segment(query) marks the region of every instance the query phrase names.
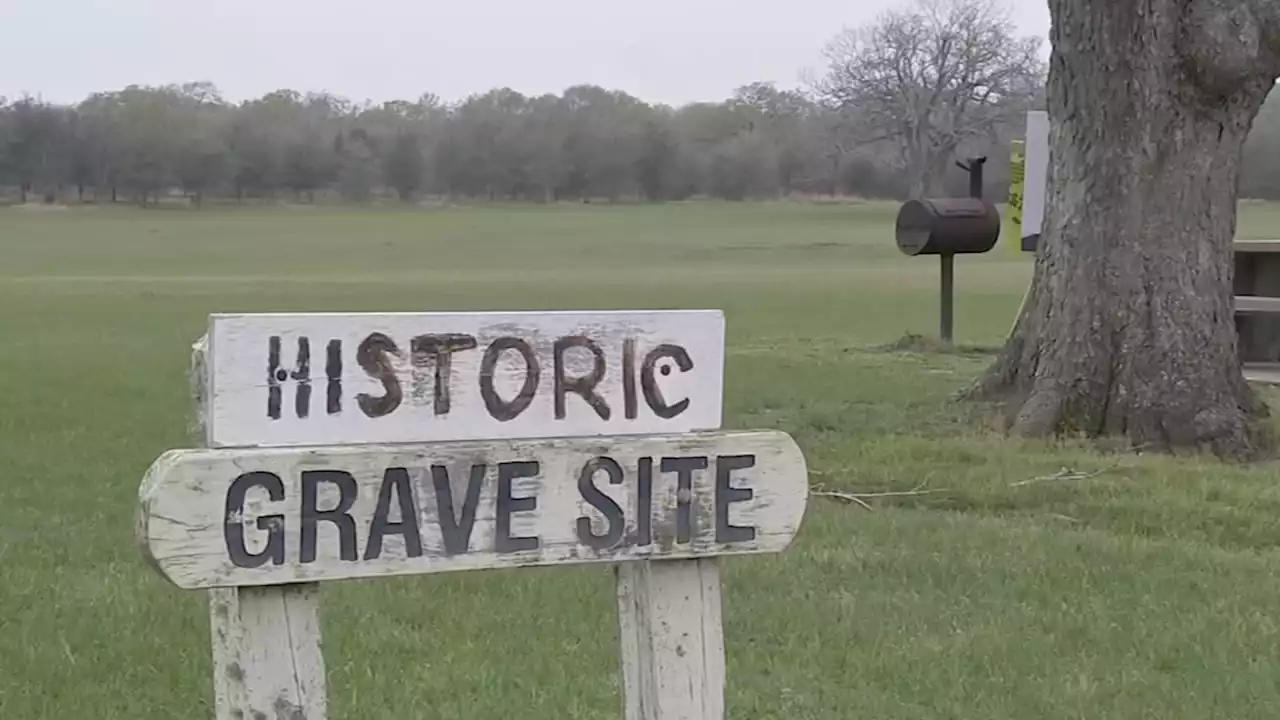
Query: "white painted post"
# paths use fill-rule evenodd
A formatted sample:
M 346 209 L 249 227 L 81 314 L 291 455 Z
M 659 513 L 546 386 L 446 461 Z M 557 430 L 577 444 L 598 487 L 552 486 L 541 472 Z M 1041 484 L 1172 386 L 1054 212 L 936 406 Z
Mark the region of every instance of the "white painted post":
M 618 565 L 618 598 L 625 720 L 721 720 L 724 716 L 725 661 L 721 609 L 721 583 L 717 558 L 690 560 L 628 562 Z
M 215 719 L 279 718 L 287 720 L 324 720 L 326 713 L 325 671 L 320 644 L 318 584 L 309 583 L 291 586 L 217 588 L 209 591 L 214 668 Z
M 722 720 L 724 716 L 725 666 L 719 562 L 715 557 L 692 560 L 626 562 L 618 566 L 616 591 L 618 604 L 624 720 Z
M 324 720 L 326 713 L 325 667 L 322 654 L 319 612 L 319 586 L 315 582 L 286 586 L 213 588 L 208 591 L 211 639 L 214 675 L 215 720 L 245 720 L 263 718 L 286 720 Z M 193 345 L 191 379 L 196 411 L 196 433 L 201 445 L 207 445 L 208 419 L 207 335 Z

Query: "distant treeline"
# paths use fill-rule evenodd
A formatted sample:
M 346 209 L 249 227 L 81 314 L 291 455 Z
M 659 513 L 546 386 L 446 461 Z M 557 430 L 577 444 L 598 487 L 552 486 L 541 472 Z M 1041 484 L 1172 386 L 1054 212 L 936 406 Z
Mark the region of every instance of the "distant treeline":
M 894 137 L 859 126 L 857 108 L 834 106 L 808 94 L 756 82 L 722 102 L 671 107 L 647 103 L 626 93 L 579 85 L 556 95 L 528 96 L 502 88 L 449 105 L 428 94 L 414 101 L 357 104 L 331 95 L 282 90 L 243 103 L 226 102 L 210 83 L 140 87 L 96 94 L 73 106 L 50 104 L 30 97 L 0 102 L 0 189 L 14 201 L 150 202 L 177 191 L 197 203 L 209 198 L 314 202 L 319 195 L 357 203 L 391 198 L 409 201 L 428 196 L 541 202 L 596 199 L 661 201 L 703 197 L 739 200 L 795 195 L 846 195 L 903 199 L 911 184 Z M 1280 108 L 1272 101 L 1258 120 L 1246 157 L 1243 196 L 1280 199 Z M 970 141 L 956 153 L 989 155 L 988 188 L 992 198 L 1007 194 L 1009 142 L 1022 134 L 1021 123 L 1011 121 L 980 141 Z M 965 193 L 964 174 L 949 166 L 936 186 L 953 195 Z
M 428 94 L 414 101 L 357 104 L 331 95 L 281 90 L 244 103 L 228 103 L 210 83 L 189 84 L 98 93 L 73 106 L 50 104 L 31 97 L 0 103 L 0 184 L 15 201 L 148 202 L 177 191 L 197 203 L 212 197 L 240 200 L 272 199 L 311 203 L 321 194 L 356 203 L 391 197 L 407 201 L 426 196 L 535 201 L 610 199 L 662 201 L 702 197 L 743 200 L 800 194 L 903 198 L 910 182 L 900 165 L 892 139 L 861 140 L 853 113 L 826 105 L 806 94 L 759 83 L 743 87 L 726 101 L 673 107 L 650 104 L 624 93 L 593 86 L 570 87 L 560 95 L 527 96 L 502 88 L 449 105 Z M 995 194 L 1007 191 L 1008 137 L 974 150 L 992 155 L 989 174 Z M 964 175 L 952 168 L 946 181 L 955 192 L 964 192 Z

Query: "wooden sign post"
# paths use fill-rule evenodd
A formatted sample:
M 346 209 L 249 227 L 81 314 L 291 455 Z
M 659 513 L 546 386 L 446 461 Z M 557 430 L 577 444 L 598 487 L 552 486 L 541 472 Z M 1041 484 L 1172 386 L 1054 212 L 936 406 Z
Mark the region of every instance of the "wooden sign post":
M 793 439 L 779 431 L 722 431 L 723 318 L 712 310 L 659 312 L 288 315 L 214 316 L 194 358 L 197 403 L 207 447 L 165 452 L 152 464 L 141 485 L 137 535 L 146 560 L 177 587 L 210 591 L 217 720 L 263 717 L 321 720 L 327 712 L 318 617 L 319 582 L 387 576 L 562 564 L 611 563 L 617 570 L 624 710 L 626 720 L 720 720 L 724 706 L 724 654 L 717 556 L 782 551 L 794 538 L 807 505 L 807 469 Z

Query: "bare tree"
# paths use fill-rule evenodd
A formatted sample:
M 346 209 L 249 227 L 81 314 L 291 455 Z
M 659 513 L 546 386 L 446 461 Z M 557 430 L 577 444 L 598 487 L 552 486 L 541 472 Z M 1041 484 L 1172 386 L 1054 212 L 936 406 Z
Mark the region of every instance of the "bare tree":
M 976 137 L 992 138 L 1001 123 L 1022 118 L 1045 73 L 1039 37 L 1018 37 L 1007 12 L 993 0 L 917 0 L 910 8 L 888 11 L 868 26 L 846 30 L 827 45 L 825 54 L 828 64 L 826 73 L 816 84 L 817 95 L 830 104 L 857 113 L 863 120 L 862 142 L 886 139 L 897 141 L 902 165 L 911 180 L 911 196 L 920 197 L 937 189 L 944 171 L 963 142 Z
M 1226 457 L 1252 457 L 1263 447 L 1259 418 L 1266 412 L 1241 375 L 1233 323 L 1233 250 L 1242 149 L 1253 122 L 1280 72 L 1280 0 L 1144 0 L 1141 13 L 1128 3 L 1097 0 L 1049 0 L 1053 23 L 1048 99 L 1051 128 L 1048 210 L 1031 288 L 1002 356 L 974 388 L 973 396 L 1004 399 L 1014 434 L 1037 437 L 1068 431 L 1127 437 L 1134 444 L 1155 449 L 1207 449 Z

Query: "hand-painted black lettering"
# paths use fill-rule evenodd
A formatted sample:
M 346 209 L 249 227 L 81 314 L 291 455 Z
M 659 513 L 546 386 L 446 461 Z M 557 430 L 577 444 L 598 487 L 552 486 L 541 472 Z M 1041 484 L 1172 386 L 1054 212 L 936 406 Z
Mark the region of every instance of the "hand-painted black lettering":
M 315 562 L 317 555 L 318 522 L 331 522 L 338 531 L 340 540 L 340 558 L 345 561 L 354 561 L 358 559 L 356 530 L 354 518 L 350 514 L 350 510 L 357 498 L 358 490 L 354 477 L 349 472 L 330 470 L 304 470 L 301 474 L 301 505 L 300 562 L 305 563 Z M 322 511 L 318 507 L 320 486 L 323 482 L 337 487 L 339 497 L 335 507 Z
M 605 376 L 607 369 L 607 362 L 603 351 L 593 340 L 584 336 L 569 336 L 558 339 L 554 345 L 554 409 L 556 419 L 564 419 L 566 415 L 566 395 L 571 392 L 578 394 L 593 408 L 601 419 L 606 420 L 610 419 L 611 411 L 605 400 L 596 393 L 595 389 Z M 584 347 L 592 353 L 594 361 L 592 372 L 585 376 L 574 378 L 567 377 L 564 357 L 568 350 L 576 347 Z
M 296 368 L 290 373 L 290 377 L 298 383 L 295 392 L 295 413 L 298 418 L 306 418 L 309 414 L 311 393 L 310 370 L 310 361 L 311 357 L 309 338 L 305 337 L 298 337 L 298 351 Z
M 752 526 L 735 526 L 730 524 L 728 518 L 728 507 L 731 503 L 749 500 L 755 496 L 752 488 L 731 488 L 732 473 L 737 470 L 747 469 L 755 466 L 756 459 L 755 455 L 716 456 L 715 515 L 715 534 L 717 543 L 748 542 L 756 539 L 756 528 Z
M 636 532 L 633 544 L 641 547 L 650 545 L 652 541 L 652 493 L 653 457 L 641 457 L 638 461 L 637 502 Z
M 477 341 L 474 336 L 462 334 L 445 334 L 441 335 L 422 335 L 412 338 L 410 342 L 411 360 L 414 367 L 423 368 L 434 365 L 433 407 L 435 416 L 447 415 L 450 411 L 451 358 L 453 353 L 477 348 Z
M 583 516 L 578 517 L 576 525 L 578 539 L 580 543 L 597 550 L 607 549 L 617 544 L 623 537 L 625 529 L 625 520 L 623 511 L 613 499 L 599 490 L 594 483 L 594 477 L 600 471 L 604 471 L 608 476 L 609 484 L 618 485 L 624 481 L 624 471 L 617 461 L 607 456 L 600 456 L 592 459 L 583 466 L 578 481 L 578 487 L 581 497 L 603 514 L 607 522 L 607 529 L 603 535 L 593 534 L 591 517 Z
M 259 553 L 249 553 L 245 540 L 244 512 L 246 496 L 250 488 L 257 487 L 265 489 L 271 501 L 278 502 L 284 499 L 285 489 L 281 478 L 270 472 L 256 471 L 240 475 L 231 484 L 226 494 L 224 512 L 224 538 L 227 552 L 233 564 L 241 568 L 258 568 L 270 561 L 274 566 L 283 564 L 285 557 L 284 516 L 279 514 L 258 516 L 255 524 L 258 530 L 267 531 L 267 543 Z
M 499 553 L 509 553 L 534 550 L 540 547 L 540 537 L 511 537 L 511 514 L 517 512 L 531 511 L 537 508 L 537 496 L 529 496 L 517 498 L 512 496 L 512 483 L 514 479 L 537 476 L 540 471 L 540 461 L 515 461 L 498 464 L 498 489 L 496 502 L 495 535 L 495 551 Z
M 376 332 L 371 334 L 362 341 L 357 350 L 357 362 L 368 375 L 382 384 L 385 393 L 380 397 L 371 396 L 367 393 L 360 393 L 357 397 L 357 402 L 363 412 L 370 418 L 386 416 L 398 408 L 402 401 L 402 388 L 390 361 L 389 355 L 400 356 L 400 351 L 394 341 L 384 334 Z
M 381 555 L 385 535 L 402 535 L 406 557 L 420 557 L 423 553 L 417 512 L 408 471 L 402 467 L 392 467 L 385 470 L 368 536 L 363 560 L 375 560 Z M 391 522 L 389 518 L 393 494 L 396 496 L 400 518 L 398 522 Z
M 636 383 L 636 339 L 628 337 L 624 340 L 623 349 L 623 373 L 624 415 L 626 419 L 633 420 L 638 417 L 638 403 Z
M 271 336 L 268 341 L 268 360 L 267 377 L 268 393 L 267 414 L 272 420 L 281 418 L 282 402 L 282 392 L 280 386 L 281 379 L 276 376 L 281 368 L 281 338 L 277 336 Z
M 655 370 L 659 361 L 665 358 L 672 358 L 683 373 L 693 369 L 693 361 L 685 349 L 679 345 L 663 344 L 648 353 L 643 361 L 641 371 L 641 385 L 646 402 L 652 411 L 660 418 L 669 419 L 676 417 L 689 407 L 690 401 L 686 398 L 674 404 L 667 403 L 658 385 Z M 662 374 L 669 375 L 670 367 L 664 365 Z
M 706 456 L 688 456 L 686 457 L 662 457 L 660 465 L 661 472 L 677 472 L 677 515 L 676 519 L 677 543 L 686 543 L 691 542 L 694 530 L 692 515 L 692 488 L 694 471 L 705 470 L 710 466 Z
M 437 513 L 446 554 L 450 556 L 467 553 L 469 549 L 471 533 L 474 525 L 479 500 L 488 468 L 486 464 L 473 464 L 470 469 L 469 481 L 459 517 L 455 508 L 448 468 L 442 465 L 433 465 L 431 469 L 437 505 Z
M 482 359 L 479 379 L 481 395 L 487 410 L 494 419 L 504 422 L 515 419 L 529 406 L 533 399 L 539 384 L 541 371 L 536 355 L 527 342 L 516 337 L 502 337 L 493 341 L 487 349 Z M 506 350 L 517 350 L 523 357 L 526 368 L 524 382 L 517 396 L 509 402 L 504 400 L 497 394 L 494 376 L 498 360 Z
M 272 335 L 268 341 L 268 400 L 267 415 L 272 419 L 280 419 L 282 411 L 282 384 L 291 379 L 298 382 L 295 392 L 295 413 L 298 418 L 306 418 L 309 414 L 311 392 L 310 373 L 310 350 L 309 337 L 300 337 L 297 341 L 297 359 L 295 369 L 291 371 L 285 369 L 281 363 L 281 337 Z
M 340 413 L 342 408 L 342 375 L 343 371 L 342 342 L 338 339 L 331 339 L 327 347 L 326 373 L 327 383 L 327 397 L 326 410 L 329 415 L 335 415 Z

